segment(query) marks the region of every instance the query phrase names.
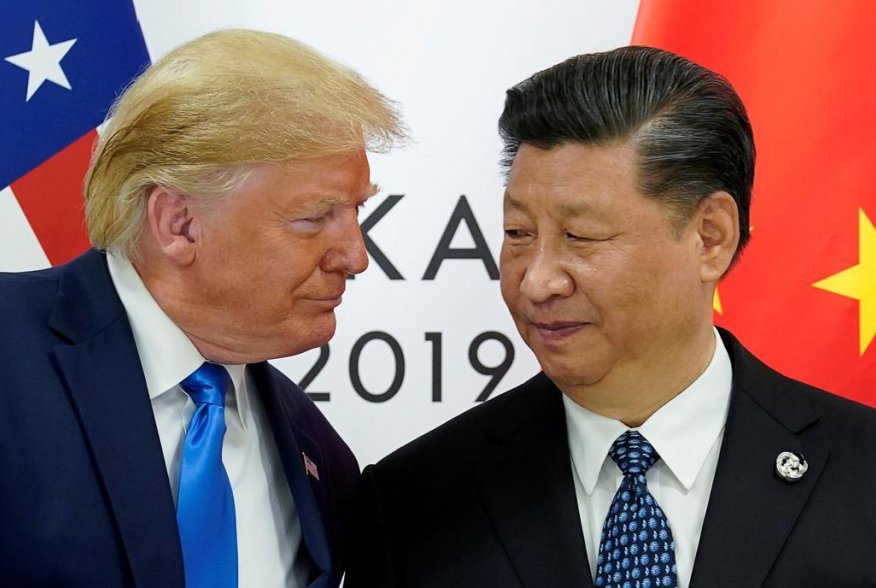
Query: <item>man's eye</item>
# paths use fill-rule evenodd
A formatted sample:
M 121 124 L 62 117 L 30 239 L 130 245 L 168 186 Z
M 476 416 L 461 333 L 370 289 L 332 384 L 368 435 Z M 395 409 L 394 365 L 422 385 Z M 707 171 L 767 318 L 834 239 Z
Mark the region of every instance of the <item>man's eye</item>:
M 326 218 L 323 214 L 319 216 L 309 217 L 294 220 L 290 223 L 293 228 L 304 230 L 314 230 L 320 228 L 325 222 Z
M 519 229 L 506 229 L 505 232 L 506 237 L 513 239 L 526 237 L 527 235 L 526 231 Z
M 573 241 L 588 242 L 597 241 L 602 239 L 598 239 L 577 234 L 569 232 L 566 232 L 566 238 Z

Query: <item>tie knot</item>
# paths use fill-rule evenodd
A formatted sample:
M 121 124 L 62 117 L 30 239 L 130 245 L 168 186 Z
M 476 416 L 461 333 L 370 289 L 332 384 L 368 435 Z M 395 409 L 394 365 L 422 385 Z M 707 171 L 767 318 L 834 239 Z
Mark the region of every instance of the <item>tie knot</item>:
M 225 393 L 231 382 L 230 376 L 224 367 L 213 363 L 205 362 L 194 372 L 183 380 L 180 385 L 197 405 L 210 404 L 224 407 L 225 401 Z
M 624 475 L 644 475 L 659 458 L 659 455 L 648 440 L 637 431 L 628 430 L 617 438 L 609 450 L 609 454 L 621 470 Z

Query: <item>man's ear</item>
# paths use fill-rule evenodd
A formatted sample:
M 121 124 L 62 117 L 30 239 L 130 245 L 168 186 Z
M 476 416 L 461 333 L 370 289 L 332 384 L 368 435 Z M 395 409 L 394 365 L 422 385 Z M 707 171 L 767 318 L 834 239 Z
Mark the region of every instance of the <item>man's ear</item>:
M 195 258 L 195 242 L 192 232 L 193 212 L 190 200 L 184 195 L 174 193 L 162 186 L 155 186 L 147 196 L 147 211 L 149 231 L 157 248 L 168 260 L 177 265 L 186 266 L 192 263 Z
M 739 241 L 739 218 L 737 205 L 733 198 L 725 191 L 716 191 L 704 199 L 699 205 L 696 218 L 701 245 L 700 255 L 701 265 L 701 278 L 704 283 L 711 283 L 716 282 L 724 275 L 731 263 Z

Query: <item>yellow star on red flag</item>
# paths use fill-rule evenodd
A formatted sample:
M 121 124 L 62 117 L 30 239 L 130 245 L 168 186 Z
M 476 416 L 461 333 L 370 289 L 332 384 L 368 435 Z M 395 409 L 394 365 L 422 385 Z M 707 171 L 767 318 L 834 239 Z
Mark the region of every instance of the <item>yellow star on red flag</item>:
M 876 336 L 876 229 L 864 211 L 859 209 L 859 264 L 812 284 L 813 286 L 830 292 L 858 300 L 859 304 L 859 352 L 862 356 Z

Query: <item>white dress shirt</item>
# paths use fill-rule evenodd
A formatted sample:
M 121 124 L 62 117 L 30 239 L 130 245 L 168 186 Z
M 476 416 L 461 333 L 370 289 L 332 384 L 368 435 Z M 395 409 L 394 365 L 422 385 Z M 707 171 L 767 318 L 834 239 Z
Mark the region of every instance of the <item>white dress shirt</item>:
M 686 389 L 662 407 L 637 429 L 655 448 L 660 458 L 647 473 L 648 488 L 666 515 L 674 540 L 679 588 L 687 588 L 690 579 L 723 438 L 732 382 L 732 369 L 729 357 L 720 337 L 715 330 L 716 346 L 714 356 L 703 374 Z M 628 427 L 621 422 L 588 411 L 564 395 L 567 428 L 577 501 L 591 572 L 595 579 L 601 531 L 611 503 L 623 477 L 620 469 L 608 455 L 611 445 Z
M 225 365 L 231 377 L 234 390 L 226 396 L 225 418 L 227 429 L 223 442 L 222 457 L 234 493 L 238 551 L 239 586 L 257 588 L 304 587 L 307 583 L 308 566 L 302 543 L 300 525 L 268 419 L 253 382 L 244 365 Z M 121 255 L 109 254 L 107 258 L 111 278 L 129 318 L 151 401 L 172 493 L 176 502 L 180 459 L 186 428 L 195 410 L 195 404 L 178 384 L 206 361 L 188 338 L 158 306 L 130 262 Z

